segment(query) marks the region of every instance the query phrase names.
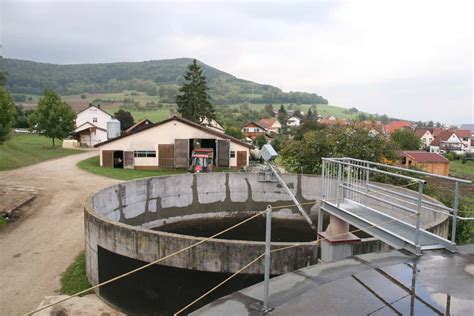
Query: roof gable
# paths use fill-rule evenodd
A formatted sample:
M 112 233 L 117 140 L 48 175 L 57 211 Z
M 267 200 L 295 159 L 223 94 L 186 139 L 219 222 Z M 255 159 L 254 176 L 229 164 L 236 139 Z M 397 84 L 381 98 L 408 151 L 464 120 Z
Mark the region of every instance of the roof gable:
M 104 110 L 99 106 L 99 107 L 92 104 L 88 104 L 90 105 L 86 108 L 78 112 L 77 115 L 78 115 L 84 112 L 92 107 L 97 109 L 98 110 L 99 110 L 112 118 L 113 116 Z
M 441 155 L 434 153 L 422 151 L 404 151 L 400 152 L 400 157 L 409 157 L 413 159 L 418 162 L 430 162 L 445 163 L 449 163 L 449 160 Z
M 174 116 L 164 120 L 153 124 L 140 130 L 131 132 L 95 145 L 94 147 L 99 147 L 130 136 L 135 135 L 148 130 L 165 124 L 173 121 L 174 120 L 190 126 L 201 130 L 205 132 L 222 138 L 227 139 L 242 146 L 252 149 L 255 147 L 246 143 L 238 139 L 226 134 L 219 132 L 214 129 L 209 128 L 181 117 Z

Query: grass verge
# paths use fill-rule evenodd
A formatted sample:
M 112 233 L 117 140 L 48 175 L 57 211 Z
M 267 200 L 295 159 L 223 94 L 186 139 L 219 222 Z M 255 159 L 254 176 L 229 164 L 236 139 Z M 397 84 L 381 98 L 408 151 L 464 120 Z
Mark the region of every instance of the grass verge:
M 83 151 L 75 149 L 68 149 L 62 148 L 62 142 L 57 140 L 54 148 L 51 147 L 51 140 L 47 137 L 34 134 L 22 135 L 14 135 L 0 146 L 0 171 L 18 168 L 38 163 L 49 159 L 67 156 L 74 154 L 82 153 Z
M 73 263 L 68 267 L 61 277 L 61 287 L 59 291 L 62 294 L 68 295 L 72 295 L 78 292 L 82 291 L 91 287 L 91 285 L 87 279 L 86 275 L 85 254 L 84 252 L 81 252 L 75 259 Z
M 81 161 L 76 165 L 81 169 L 97 175 L 121 180 L 131 180 L 141 178 L 156 176 L 169 175 L 178 174 L 182 174 L 188 171 L 184 169 L 173 169 L 167 170 L 163 169 L 157 170 L 148 170 L 126 169 L 118 169 L 100 166 L 100 160 L 99 156 L 95 156 Z

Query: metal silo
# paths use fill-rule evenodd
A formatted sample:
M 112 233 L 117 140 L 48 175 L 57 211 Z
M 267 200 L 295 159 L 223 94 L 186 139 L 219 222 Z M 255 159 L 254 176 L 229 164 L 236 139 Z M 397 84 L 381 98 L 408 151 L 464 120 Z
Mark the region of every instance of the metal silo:
M 112 139 L 117 137 L 121 135 L 121 124 L 119 120 L 115 119 L 110 119 L 112 120 L 107 121 L 107 137 L 108 139 Z

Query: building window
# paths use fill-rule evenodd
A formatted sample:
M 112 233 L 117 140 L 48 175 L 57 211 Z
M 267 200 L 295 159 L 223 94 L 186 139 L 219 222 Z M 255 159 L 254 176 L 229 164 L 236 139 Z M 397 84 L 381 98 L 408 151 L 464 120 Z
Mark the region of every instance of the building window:
M 134 157 L 146 158 L 155 157 L 156 157 L 156 151 L 135 151 L 134 153 Z
M 230 158 L 235 158 L 235 151 L 230 151 Z
M 93 123 L 97 123 L 97 117 L 93 117 Z

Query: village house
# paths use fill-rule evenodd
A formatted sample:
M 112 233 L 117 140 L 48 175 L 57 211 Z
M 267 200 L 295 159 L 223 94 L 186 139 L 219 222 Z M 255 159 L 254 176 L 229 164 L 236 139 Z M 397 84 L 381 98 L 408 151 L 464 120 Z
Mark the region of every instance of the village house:
M 251 121 L 247 123 L 242 127 L 242 131 L 245 136 L 250 139 L 253 140 L 259 135 L 268 133 L 269 131 L 262 125 L 256 122 Z
M 458 129 L 456 130 L 446 130 L 440 133 L 431 143 L 429 147 L 431 152 L 438 153 L 444 153 L 453 152 L 461 155 L 467 153 L 471 151 L 471 132 L 468 130 L 462 130 Z
M 434 140 L 434 136 L 430 130 L 428 129 L 421 128 L 417 128 L 415 131 L 415 135 L 420 139 L 420 149 L 427 148 L 428 148 L 432 141 Z
M 82 146 L 92 147 L 102 142 L 107 141 L 107 122 L 112 121 L 112 116 L 104 110 L 100 108 L 100 105 L 97 106 L 90 104 L 89 107 L 77 113 L 76 122 L 76 127 L 73 134 L 73 138 L 77 140 L 80 144 Z
M 180 117 L 175 116 L 160 122 L 152 124 L 144 128 L 95 145 L 100 149 L 100 166 L 107 167 L 137 169 L 180 168 L 189 168 L 191 159 L 192 151 L 198 148 L 209 148 L 213 150 L 214 158 L 214 165 L 218 167 L 240 167 L 247 166 L 249 162 L 250 150 L 253 146 L 226 134 L 222 133 Z
M 412 167 L 420 169 L 427 172 L 445 176 L 449 175 L 449 160 L 439 154 L 423 151 L 401 151 L 399 154 L 401 166 L 408 168 Z
M 391 135 L 394 132 L 401 129 L 406 129 L 413 130 L 414 124 L 410 122 L 406 121 L 394 121 L 387 124 L 384 127 L 385 132 L 387 135 Z
M 302 121 L 303 120 L 299 117 L 295 116 L 291 117 L 287 120 L 287 126 L 290 127 L 296 127 L 300 125 Z
M 258 121 L 258 123 L 259 125 L 264 127 L 265 129 L 271 133 L 279 133 L 281 129 L 281 125 L 277 118 L 265 118 Z

